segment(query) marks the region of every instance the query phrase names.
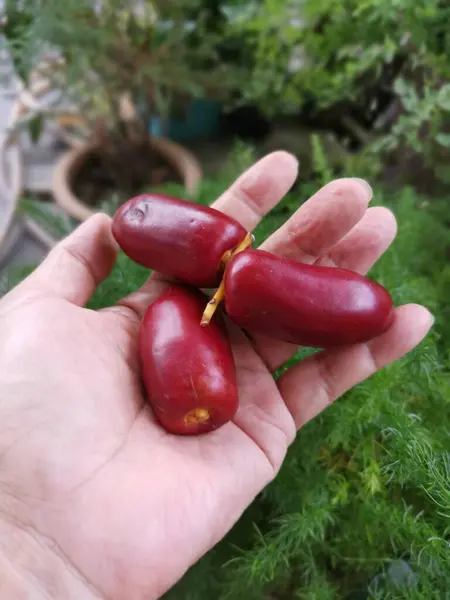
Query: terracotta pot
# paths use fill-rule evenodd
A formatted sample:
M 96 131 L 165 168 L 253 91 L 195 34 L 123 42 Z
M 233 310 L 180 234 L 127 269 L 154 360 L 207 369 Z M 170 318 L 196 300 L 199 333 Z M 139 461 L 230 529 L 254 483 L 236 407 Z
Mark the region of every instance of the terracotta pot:
M 73 190 L 73 182 L 76 178 L 80 168 L 90 155 L 99 147 L 93 143 L 87 143 L 76 146 L 61 156 L 55 167 L 52 186 L 52 190 L 55 201 L 61 207 L 71 216 L 78 220 L 83 221 L 93 215 L 96 211 L 76 196 Z M 189 151 L 182 146 L 167 139 L 153 136 L 149 139 L 154 150 L 165 158 L 172 168 L 178 172 L 189 195 L 194 195 L 202 178 L 202 168 L 196 157 Z

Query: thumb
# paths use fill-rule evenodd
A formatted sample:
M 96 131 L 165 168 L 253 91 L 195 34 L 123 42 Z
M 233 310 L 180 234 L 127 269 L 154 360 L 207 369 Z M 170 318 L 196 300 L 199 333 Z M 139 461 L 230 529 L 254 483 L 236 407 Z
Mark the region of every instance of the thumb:
M 81 225 L 71 234 L 54 247 L 40 266 L 23 282 L 22 286 L 63 299 L 80 306 L 84 305 L 90 298 L 99 284 L 108 276 L 114 265 L 117 254 L 117 245 L 112 235 L 111 228 L 111 218 L 104 214 L 100 213 L 91 217 Z

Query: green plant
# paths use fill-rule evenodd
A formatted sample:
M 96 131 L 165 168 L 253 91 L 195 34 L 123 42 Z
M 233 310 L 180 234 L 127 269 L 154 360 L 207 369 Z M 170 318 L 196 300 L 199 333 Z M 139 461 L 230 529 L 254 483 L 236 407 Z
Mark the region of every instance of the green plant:
M 445 598 L 450 581 L 447 565 L 449 551 L 448 538 L 450 519 L 448 499 L 450 495 L 448 442 L 450 386 L 445 306 L 450 288 L 450 272 L 446 266 L 450 235 L 433 213 L 433 207 L 408 188 L 394 197 L 386 196 L 375 203 L 394 207 L 399 221 L 399 235 L 393 247 L 381 260 L 372 273 L 393 292 L 396 302 L 415 301 L 426 303 L 437 317 L 435 332 L 411 355 L 354 389 L 300 432 L 278 477 L 254 503 L 226 539 L 199 563 L 166 598 L 195 600 L 213 596 L 232 600 L 244 598 L 262 600 L 268 593 L 279 600 L 297 598 L 348 599 L 358 591 L 363 598 L 435 600 Z M 269 218 L 257 231 L 258 238 L 264 237 L 279 223 Z M 392 569 L 404 560 L 407 576 L 392 575 Z M 294 202 L 292 195 L 285 203 Z
M 213 93 L 227 93 L 236 82 L 234 74 L 217 60 L 216 47 L 220 39 L 204 25 L 207 14 L 203 0 L 176 0 L 169 4 L 154 0 L 146 0 L 138 5 L 131 1 L 108 0 L 95 9 L 91 2 L 72 0 L 62 3 L 57 0 L 46 0 L 38 6 L 31 0 L 25 2 L 24 9 L 34 17 L 24 35 L 16 41 L 16 61 L 26 73 L 35 65 L 36 57 L 44 44 L 58 51 L 65 61 L 63 74 L 66 94 L 87 109 L 93 118 L 99 115 L 105 119 L 111 118 L 114 126 L 117 122 L 119 110 L 118 102 L 122 94 L 130 94 L 134 102 L 144 101 L 149 103 L 152 111 L 159 114 L 168 114 L 175 97 Z
M 312 162 L 314 171 L 317 173 L 320 183 L 324 185 L 333 179 L 333 171 L 329 164 L 328 158 L 327 158 L 323 144 L 320 138 L 317 134 L 312 134 L 311 138 L 312 152 Z
M 43 74 L 60 94 L 54 110 L 61 112 L 60 123 L 73 128 L 83 137 L 88 137 L 100 148 L 101 170 L 114 184 L 114 188 L 129 194 L 148 181 L 150 172 L 161 167 L 149 141 L 150 120 L 156 115 L 164 117 L 184 108 L 192 96 L 213 97 L 228 99 L 243 82 L 240 64 L 219 61 L 218 48 L 226 32 L 212 28 L 208 20 L 209 13 L 204 0 L 175 0 L 169 4 L 158 0 L 147 0 L 137 3 L 132 0 L 105 0 L 96 6 L 89 0 L 45 0 L 37 4 L 34 0 L 24 0 L 20 9 L 27 17 L 26 26 L 9 27 L 12 53 L 20 72 L 25 75 L 34 71 Z M 16 2 L 8 0 L 6 14 L 17 20 Z M 96 169 L 89 165 L 91 175 Z
M 300 431 L 277 478 L 248 509 L 226 539 L 200 561 L 167 596 L 167 600 L 202 600 L 206 598 L 264 600 L 269 594 L 277 600 L 352 600 L 357 597 L 373 600 L 442 600 L 448 597 L 450 574 L 448 568 L 450 521 L 449 491 L 450 369 L 450 319 L 448 299 L 450 292 L 450 269 L 448 263 L 450 233 L 444 218 L 448 214 L 447 199 L 430 201 L 407 188 L 390 195 L 376 188 L 374 204 L 393 208 L 399 222 L 399 234 L 393 245 L 371 273 L 392 292 L 396 303 L 417 302 L 425 304 L 437 318 L 433 333 L 410 355 L 355 388 Z M 113 303 L 145 282 L 149 272 L 120 254 L 112 275 L 98 288 L 89 306 L 94 309 Z M 289 194 L 256 229 L 256 243 L 261 243 L 310 195 L 310 181 Z M 202 183 L 198 200 L 208 205 L 224 190 L 232 175 L 230 166 L 225 176 Z M 300 360 L 308 352 L 301 350 L 292 362 Z M 163 189 L 175 193 L 172 185 Z
M 394 89 L 403 105 L 403 111 L 388 133 L 382 136 L 371 145 L 371 152 L 375 154 L 394 151 L 401 147 L 410 148 L 416 153 L 424 156 L 426 166 L 435 170 L 436 174 L 446 183 L 450 183 L 450 176 L 448 172 L 447 164 L 450 157 L 450 135 L 447 131 L 447 127 L 450 122 L 450 82 L 443 85 L 435 84 L 428 84 L 419 95 L 413 84 L 399 77 L 394 84 Z
M 450 107 L 448 102 L 450 70 L 449 56 L 450 39 L 446 25 L 450 16 L 450 6 L 440 0 L 398 0 L 389 3 L 382 0 L 309 0 L 299 3 L 280 0 L 265 0 L 261 5 L 255 5 L 254 11 L 236 25 L 244 36 L 248 31 L 256 58 L 255 74 L 244 91 L 248 98 L 255 100 L 270 114 L 279 112 L 302 113 L 303 117 L 335 130 L 341 137 L 350 139 L 356 147 L 368 146 L 368 162 L 393 151 L 418 153 L 426 158 L 426 167 L 432 167 L 438 175 L 443 175 L 442 162 L 435 164 L 440 151 L 449 146 Z

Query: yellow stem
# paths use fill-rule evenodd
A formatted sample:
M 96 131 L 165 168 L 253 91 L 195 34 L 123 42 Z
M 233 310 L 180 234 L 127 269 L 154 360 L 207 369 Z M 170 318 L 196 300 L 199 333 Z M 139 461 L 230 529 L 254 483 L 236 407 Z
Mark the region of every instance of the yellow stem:
M 225 272 L 228 262 L 236 255 L 251 246 L 251 245 L 254 240 L 254 236 L 251 234 L 247 234 L 243 241 L 237 246 L 235 250 L 226 252 L 222 259 L 222 263 L 224 266 L 224 273 L 220 284 L 215 293 L 209 301 L 205 309 L 200 323 L 202 327 L 207 326 L 212 318 L 218 306 L 223 300 L 225 296 Z
M 200 323 L 202 327 L 209 325 L 209 323 L 215 312 L 218 306 L 225 296 L 224 282 L 224 278 L 223 278 L 218 289 L 216 291 L 212 298 L 209 301 L 205 309 Z

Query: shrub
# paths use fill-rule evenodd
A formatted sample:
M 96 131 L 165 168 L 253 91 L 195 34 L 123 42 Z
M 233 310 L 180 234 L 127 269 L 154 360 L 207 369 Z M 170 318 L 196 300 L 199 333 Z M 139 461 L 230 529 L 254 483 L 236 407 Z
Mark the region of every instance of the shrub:
M 173 0 L 169 3 L 150 0 L 104 0 L 100 2 L 89 0 L 24 0 L 19 4 L 14 0 L 6 0 L 6 25 L 4 29 L 16 67 L 28 84 L 38 75 L 45 76 L 52 93 L 46 96 L 46 104 L 50 104 L 33 123 L 39 134 L 43 117 L 54 118 L 72 140 L 88 140 L 94 147 L 79 169 L 74 184 L 76 194 L 89 204 L 98 204 L 106 190 L 113 189 L 125 195 L 137 194 L 144 183 L 166 179 L 179 179 L 179 173 L 151 143 L 150 134 L 155 122 L 165 124 L 167 117 L 177 115 L 186 116 L 192 97 L 227 101 L 241 86 L 248 72 L 238 61 L 222 61 L 219 51 L 227 37 L 226 24 L 221 29 L 212 27 L 210 11 L 205 0 Z
M 249 99 L 256 100 L 268 113 L 287 112 L 311 117 L 313 121 L 332 127 L 342 136 L 351 138 L 360 147 L 377 140 L 372 149 L 372 158 L 382 152 L 402 151 L 401 158 L 405 160 L 404 151 L 425 156 L 425 166 L 434 170 L 439 176 L 449 178 L 442 165 L 448 160 L 450 112 L 450 63 L 448 59 L 450 48 L 450 36 L 447 25 L 450 15 L 450 6 L 441 0 L 398 0 L 391 2 L 380 0 L 307 0 L 295 3 L 282 0 L 264 0 L 254 4 L 254 11 L 237 25 L 243 34 L 247 34 L 254 45 L 256 60 L 254 75 L 244 91 Z

